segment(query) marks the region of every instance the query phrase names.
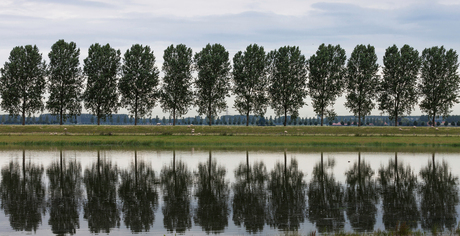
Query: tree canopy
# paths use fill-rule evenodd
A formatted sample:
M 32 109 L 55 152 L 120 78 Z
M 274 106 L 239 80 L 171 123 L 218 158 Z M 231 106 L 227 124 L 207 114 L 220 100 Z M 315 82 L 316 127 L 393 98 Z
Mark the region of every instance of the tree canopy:
M 284 126 L 286 126 L 288 113 L 294 118 L 298 116 L 298 110 L 305 104 L 304 100 L 307 94 L 306 88 L 307 80 L 307 72 L 306 59 L 301 53 L 299 47 L 293 46 L 285 46 L 275 50 L 271 51 L 268 55 L 269 83 L 270 83 L 268 90 L 271 107 L 274 109 L 277 116 L 284 115 Z
M 378 70 L 377 57 L 374 46 L 368 45 L 357 45 L 354 49 L 348 61 L 347 66 L 346 91 L 347 91 L 345 106 L 356 116 L 358 116 L 358 126 L 361 126 L 361 118 L 365 119 L 365 116 L 370 114 L 375 105 L 373 101 L 376 97 L 377 87 L 379 83 L 379 78 L 377 74 Z
M 269 100 L 266 87 L 268 86 L 267 67 L 266 53 L 263 47 L 256 44 L 252 44 L 247 47 L 245 52 L 238 51 L 233 58 L 233 70 L 232 74 L 233 88 L 233 93 L 236 95 L 234 107 L 241 114 L 246 114 L 246 127 L 249 123 L 249 114 L 251 113 L 261 116 L 265 114 Z
M 175 45 L 171 45 L 164 51 L 163 58 L 164 60 L 162 69 L 164 73 L 163 82 L 160 99 L 161 105 L 163 112 L 170 112 L 173 116 L 173 125 L 176 125 L 176 118 L 186 114 L 193 104 L 194 98 L 194 94 L 192 90 L 193 76 L 192 78 L 193 63 L 192 49 L 183 44 Z
M 326 115 L 333 120 L 336 115 L 333 109 L 326 109 L 330 106 L 334 106 L 335 100 L 341 95 L 345 83 L 343 79 L 346 71 L 345 66 L 346 59 L 345 50 L 340 47 L 340 45 L 335 46 L 322 44 L 319 47 L 316 54 L 312 55 L 308 61 L 309 77 L 308 86 L 309 94 L 312 99 L 312 105 L 315 113 L 321 116 L 321 126 L 323 126 L 324 115 Z
M 48 69 L 48 81 L 49 97 L 46 103 L 46 109 L 48 109 L 52 115 L 58 115 L 60 124 L 61 126 L 69 117 L 75 117 L 81 114 L 82 107 L 81 103 L 82 97 L 83 78 L 79 60 L 80 52 L 75 43 L 73 42 L 68 43 L 61 39 L 56 42 L 51 48 L 51 51 L 48 55 L 50 59 L 50 63 Z
M 378 99 L 379 105 L 379 109 L 389 114 L 390 120 L 395 120 L 395 126 L 398 126 L 398 118 L 406 114 L 409 114 L 416 104 L 418 96 L 417 89 L 417 81 L 420 69 L 420 60 L 418 51 L 408 45 L 404 45 L 399 51 L 398 46 L 394 45 L 391 47 L 387 48 L 383 61 L 384 65 L 383 72 L 383 78 L 380 82 Z
M 229 97 L 230 85 L 230 74 L 231 66 L 229 60 L 229 54 L 223 46 L 219 44 L 209 44 L 199 52 L 195 54 L 194 59 L 195 67 L 198 73 L 198 76 L 194 83 L 196 88 L 196 99 L 195 104 L 198 108 L 198 112 L 201 116 L 202 114 L 207 115 L 209 122 L 209 127 L 212 124 L 213 116 L 227 108 L 225 97 Z
M 159 96 L 159 93 L 157 89 L 159 82 L 159 71 L 155 64 L 155 57 L 149 46 L 144 46 L 137 44 L 128 49 L 124 55 L 124 63 L 122 67 L 122 76 L 119 82 L 118 87 L 121 97 L 121 105 L 126 108 L 134 117 L 134 125 L 137 125 L 138 119 L 150 114 Z
M 457 72 L 459 66 L 457 53 L 453 49 L 447 50 L 443 47 L 434 47 L 424 49 L 421 56 L 421 81 L 419 85 L 419 89 L 422 99 L 419 105 L 422 111 L 432 118 L 432 123 L 435 127 L 435 117 L 444 116 L 448 116 L 454 104 L 459 102 L 458 97 L 460 78 Z
M 104 119 L 117 112 L 119 107 L 117 85 L 121 64 L 121 55 L 120 50 L 112 49 L 109 44 L 102 46 L 97 43 L 92 45 L 91 45 L 88 51 L 88 57 L 84 61 L 84 73 L 87 77 L 87 85 L 83 95 L 85 108 L 97 117 L 98 126 L 100 123 L 100 118 Z
M 42 57 L 37 46 L 27 45 L 14 47 L 10 53 L 9 60 L 0 71 L 1 75 L 0 82 L 0 94 L 2 99 L 1 104 L 2 109 L 7 111 L 12 116 L 22 116 L 22 124 L 25 125 L 25 118 L 36 112 L 45 110 L 43 100 L 46 87 L 46 65 L 44 61 L 42 61 Z

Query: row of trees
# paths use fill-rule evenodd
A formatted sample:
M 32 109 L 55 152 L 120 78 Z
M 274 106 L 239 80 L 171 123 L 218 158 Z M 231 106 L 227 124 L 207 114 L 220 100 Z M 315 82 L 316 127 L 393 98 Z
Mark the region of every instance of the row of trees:
M 234 224 L 244 228 L 251 233 L 263 232 L 265 225 L 282 230 L 297 230 L 307 218 L 322 233 L 344 230 L 347 219 L 353 230 L 360 232 L 373 231 L 380 211 L 385 230 L 393 230 L 397 228 L 415 230 L 420 222 L 422 230 L 430 231 L 435 227 L 441 231 L 454 229 L 457 224 L 457 209 L 459 202 L 458 177 L 452 173 L 447 162 L 435 160 L 435 154 L 420 170 L 418 174 L 408 165 L 398 160 L 398 153 L 376 171 L 357 152 L 357 157 L 345 173 L 346 183 L 339 182 L 333 172 L 336 163 L 334 158 L 323 158 L 323 153 L 314 165 L 310 181 L 306 183 L 305 174 L 294 157 L 289 162 L 285 151 L 283 161 L 277 162 L 272 170 L 268 171 L 264 161 L 250 161 L 250 155 L 246 151 L 246 160 L 241 162 L 234 171 L 234 180 L 231 184 L 226 178 L 228 169 L 219 164 L 209 150 L 209 159 L 199 163 L 193 171 L 182 160 L 176 160 L 174 150 L 171 163 L 163 166 L 159 174 L 152 169 L 152 164 L 138 158 L 134 150 L 134 159 L 127 169 L 121 169 L 101 152 L 97 151 L 97 160 L 83 169 L 80 161 L 73 158 L 66 158 L 65 152 L 60 151 L 60 156 L 47 167 L 28 161 L 24 150 L 22 160 L 14 160 L 1 167 L 0 207 L 9 218 L 11 226 L 16 231 L 36 231 L 42 222 L 42 216 L 46 211 L 49 215 L 48 222 L 54 234 L 74 234 L 80 226 L 80 214 L 88 223 L 88 230 L 92 233 L 110 233 L 113 228 L 120 226 L 121 220 L 133 232 L 149 232 L 154 225 L 158 209 L 161 205 L 164 227 L 170 232 L 183 233 L 192 228 L 192 222 L 208 233 L 223 232 L 228 225 L 231 210 Z M 46 174 L 48 181 L 44 181 L 43 174 Z
M 172 114 L 174 126 L 176 118 L 185 115 L 192 106 L 196 106 L 198 113 L 211 120 L 228 107 L 225 100 L 232 92 L 235 96 L 234 108 L 248 119 L 251 114 L 263 117 L 269 105 L 278 116 L 284 116 L 286 125 L 288 114 L 295 119 L 307 96 L 311 97 L 313 109 L 321 118 L 321 126 L 325 117 L 332 121 L 336 115 L 332 107 L 339 96 L 346 95 L 345 106 L 360 120 L 369 115 L 376 106 L 393 120 L 409 114 L 420 99 L 419 107 L 433 120 L 440 116 L 448 116 L 455 103 L 459 102 L 458 97 L 460 78 L 458 74 L 458 56 L 456 51 L 442 47 L 425 48 L 420 56 L 418 51 L 406 44 L 401 48 L 394 46 L 387 48 L 383 61 L 383 76 L 378 75 L 379 67 L 374 47 L 370 45 L 356 45 L 347 62 L 345 51 L 339 46 L 321 44 L 316 53 L 307 60 L 298 47 L 286 46 L 266 53 L 263 47 L 253 44 L 235 54 L 232 68 L 227 50 L 220 44 L 209 44 L 193 56 L 191 49 L 182 44 L 169 46 L 164 52 L 162 69 L 164 76 L 160 85 L 159 70 L 155 65 L 155 57 L 150 47 L 137 44 L 127 50 L 121 64 L 121 52 L 106 45 L 92 44 L 84 61 L 83 70 L 79 67 L 79 50 L 74 42 L 59 40 L 53 45 L 49 54 L 50 64 L 46 65 L 36 46 L 29 45 L 16 47 L 11 51 L 9 59 L 1 70 L 0 91 L 2 108 L 14 116 L 22 115 L 24 125 L 26 117 L 45 108 L 60 118 L 60 123 L 81 113 L 82 105 L 100 120 L 109 117 L 124 106 L 136 120 L 150 115 L 157 102 L 161 104 L 163 111 Z M 45 105 L 43 101 L 46 87 L 50 95 Z M 191 75 L 196 71 L 197 77 Z

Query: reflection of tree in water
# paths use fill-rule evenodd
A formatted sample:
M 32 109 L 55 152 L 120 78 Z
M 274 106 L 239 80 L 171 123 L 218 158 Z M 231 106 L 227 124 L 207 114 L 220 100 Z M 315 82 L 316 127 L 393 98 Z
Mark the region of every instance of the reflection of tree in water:
M 273 227 L 284 230 L 298 230 L 300 223 L 304 222 L 306 210 L 305 193 L 306 184 L 303 180 L 304 176 L 303 172 L 299 170 L 297 160 L 293 159 L 288 167 L 287 162 L 286 151 L 284 154 L 284 166 L 282 163 L 278 162 L 270 173 L 270 179 L 268 183 L 268 189 L 270 194 L 267 215 L 267 223 Z
M 330 159 L 324 164 L 323 157 L 323 153 L 321 153 L 321 159 L 319 163 L 314 166 L 312 177 L 308 190 L 309 218 L 311 222 L 315 223 L 319 232 L 326 232 L 337 231 L 343 229 L 345 220 L 343 210 L 343 202 L 344 192 L 342 187 L 339 182 L 337 182 L 332 174 L 327 172 L 327 169 L 332 169 L 335 165 L 335 159 Z
M 378 181 L 380 185 L 383 202 L 383 222 L 387 230 L 392 230 L 399 224 L 404 223 L 411 228 L 416 228 L 419 217 L 419 213 L 415 196 L 415 191 L 417 187 L 417 179 L 410 167 L 411 166 L 404 167 L 404 165 L 397 160 L 397 153 L 395 153 L 395 160 L 390 160 L 387 167 L 380 167 L 379 172 Z
M 195 211 L 194 222 L 202 227 L 207 233 L 212 232 L 214 233 L 223 231 L 228 224 L 228 217 L 229 213 L 228 204 L 228 200 L 229 184 L 225 180 L 226 169 L 222 166 L 218 167 L 216 161 L 212 159 L 210 150 L 209 155 L 209 163 L 200 163 L 198 166 L 198 171 L 194 173 L 196 180 L 196 196 L 198 200 L 198 205 Z
M 432 160 L 425 168 L 421 169 L 420 174 L 422 181 L 420 185 L 421 203 L 421 224 L 423 229 L 429 230 L 435 227 L 442 229 L 446 228 L 451 229 L 455 227 L 456 221 L 456 207 L 459 202 L 458 191 L 458 177 L 454 177 L 448 167 L 448 164 L 444 161 L 441 163 L 435 161 L 435 156 L 433 153 Z
M 191 212 L 190 188 L 193 183 L 191 174 L 184 162 L 175 160 L 175 151 L 173 151 L 173 160 L 170 166 L 164 166 L 161 171 L 160 175 L 163 193 L 163 206 L 162 211 L 164 216 L 163 223 L 165 228 L 170 232 L 184 233 L 186 230 L 191 228 L 191 218 L 192 214 Z
M 79 204 L 82 192 L 81 188 L 82 176 L 82 168 L 80 163 L 73 161 L 66 162 L 63 156 L 62 150 L 60 150 L 60 161 L 54 162 L 48 167 L 46 172 L 49 179 L 49 186 L 50 218 L 48 222 L 51 226 L 51 229 L 54 234 L 75 234 L 77 228 L 79 228 Z
M 116 200 L 116 188 L 118 180 L 117 175 L 117 167 L 105 158 L 100 158 L 100 150 L 97 153 L 97 162 L 92 164 L 91 168 L 85 169 L 84 180 L 87 196 L 87 201 L 84 205 L 84 217 L 88 222 L 88 226 L 91 233 L 109 233 L 111 228 L 119 227 L 120 221 L 120 214 Z
M 233 220 L 236 226 L 244 225 L 247 231 L 251 233 L 262 232 L 265 223 L 266 213 L 266 198 L 265 185 L 268 178 L 268 174 L 265 165 L 261 162 L 255 162 L 251 169 L 249 162 L 249 155 L 246 151 L 246 163 L 240 163 L 235 172 L 235 182 L 233 185 L 233 192 L 234 194 L 232 208 L 233 206 Z
M 376 215 L 377 211 L 376 204 L 378 200 L 378 194 L 375 181 L 372 179 L 374 172 L 371 168 L 369 163 L 361 160 L 361 155 L 359 152 L 358 157 L 358 161 L 354 163 L 352 168 L 345 173 L 347 186 L 346 188 L 345 201 L 347 205 L 347 215 L 351 225 L 355 231 L 373 231 L 376 220 Z
M 10 224 L 13 229 L 19 231 L 36 231 L 42 219 L 42 214 L 45 210 L 44 203 L 45 199 L 45 186 L 42 180 L 44 169 L 42 166 L 34 165 L 29 161 L 26 165 L 25 152 L 23 149 L 23 155 L 22 166 L 17 162 L 10 162 L 8 166 L 3 167 L 1 173 L 2 177 L 1 184 L 1 207 L 9 218 Z
M 131 164 L 129 169 L 121 172 L 121 183 L 118 190 L 122 203 L 122 208 L 124 223 L 133 232 L 149 231 L 155 219 L 155 212 L 158 206 L 158 194 L 155 185 L 155 174 L 153 169 L 143 161 L 138 161 L 137 154 L 137 150 L 134 153 L 134 163 Z

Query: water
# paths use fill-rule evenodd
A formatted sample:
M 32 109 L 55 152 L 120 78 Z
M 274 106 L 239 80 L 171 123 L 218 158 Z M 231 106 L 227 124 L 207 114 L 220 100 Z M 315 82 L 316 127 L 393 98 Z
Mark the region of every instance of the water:
M 208 234 L 241 235 L 247 234 L 278 235 L 285 231 L 298 231 L 305 235 L 314 231 L 321 233 L 336 231 L 367 232 L 378 230 L 394 230 L 396 226 L 402 224 L 412 229 L 430 232 L 433 228 L 446 231 L 458 227 L 460 158 L 458 153 L 416 153 L 328 152 L 220 151 L 190 150 L 145 150 L 139 151 L 99 150 L 50 150 L 46 151 L 28 150 L 0 151 L 1 182 L 0 235 L 32 233 L 37 235 L 62 234 L 88 235 L 95 234 L 125 235 L 130 233 L 204 235 Z

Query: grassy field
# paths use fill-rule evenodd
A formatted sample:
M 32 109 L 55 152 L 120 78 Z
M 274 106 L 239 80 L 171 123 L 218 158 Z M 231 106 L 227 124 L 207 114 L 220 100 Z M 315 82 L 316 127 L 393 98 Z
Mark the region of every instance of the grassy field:
M 365 147 L 374 148 L 395 147 L 412 148 L 423 147 L 460 149 L 460 128 L 452 127 L 439 127 L 438 129 L 425 127 L 403 127 L 399 128 L 391 127 L 327 127 L 295 126 L 288 127 L 226 126 L 196 126 L 192 127 L 182 126 L 88 126 L 50 126 L 46 125 L 8 126 L 0 126 L 0 146 L 119 146 L 127 147 L 134 146 L 167 148 L 176 147 L 208 147 L 229 148 L 266 147 L 273 148 L 294 147 L 298 148 L 311 147 L 343 147 L 360 148 Z
M 340 136 L 423 136 L 460 136 L 460 127 L 440 127 L 436 128 L 424 127 L 419 127 L 415 128 L 410 126 L 392 127 L 374 127 L 372 126 L 358 127 L 305 126 L 268 126 L 264 127 L 256 126 L 190 126 L 147 126 L 141 125 L 137 126 L 87 125 L 27 125 L 23 126 L 19 125 L 0 125 L 0 135 L 12 135 L 23 134 L 32 135 L 36 134 L 41 135 L 53 135 L 57 134 L 78 135 L 176 135 L 192 135 L 192 129 L 194 130 L 193 134 L 198 135 L 218 135 L 222 136 L 229 135 L 259 135 L 278 136 L 282 135 L 309 136 L 313 135 Z

